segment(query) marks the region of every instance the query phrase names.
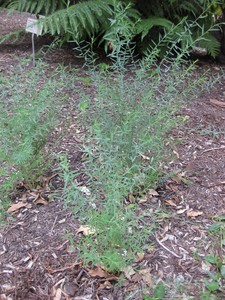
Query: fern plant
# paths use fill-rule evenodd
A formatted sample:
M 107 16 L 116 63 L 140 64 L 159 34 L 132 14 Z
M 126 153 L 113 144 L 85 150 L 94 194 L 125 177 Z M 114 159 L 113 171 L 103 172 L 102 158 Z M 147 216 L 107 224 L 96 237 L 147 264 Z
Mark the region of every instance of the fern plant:
M 86 40 L 94 37 L 97 42 L 104 43 L 107 52 L 112 48 L 107 46 L 111 44 L 110 37 L 112 32 L 115 16 L 118 6 L 125 8 L 127 21 L 133 24 L 132 39 L 137 39 L 140 45 L 139 50 L 143 52 L 154 43 L 158 43 L 162 36 L 171 29 L 173 25 L 180 24 L 182 20 L 186 19 L 186 25 L 198 19 L 198 26 L 194 28 L 190 26 L 191 30 L 187 39 L 194 37 L 202 36 L 202 29 L 207 32 L 204 38 L 196 45 L 207 49 L 209 54 L 215 58 L 218 53 L 220 48 L 220 44 L 215 38 L 209 29 L 214 25 L 215 21 L 214 14 L 221 13 L 221 8 L 224 1 L 214 0 L 187 0 L 181 1 L 177 0 L 153 1 L 135 0 L 131 1 L 123 0 L 88 0 L 84 1 L 64 0 L 42 0 L 38 1 L 34 0 L 6 0 L 0 5 L 8 8 L 12 10 L 24 11 L 32 13 L 36 15 L 41 14 L 45 15 L 45 18 L 40 20 L 44 27 L 44 33 L 48 33 L 56 37 L 56 40 L 61 44 L 65 42 Z M 162 54 L 166 52 L 166 48 L 173 42 L 173 36 L 166 46 L 165 44 Z M 118 34 L 121 34 L 124 28 L 118 27 Z M 182 32 L 185 28 L 180 28 L 177 33 Z
M 189 33 L 184 36 L 181 45 L 182 49 L 184 44 L 188 43 L 192 40 L 196 40 L 197 42 L 194 46 L 206 48 L 209 54 L 214 58 L 218 55 L 220 48 L 220 44 L 213 34 L 213 30 L 219 30 L 216 24 L 214 15 L 220 13 L 218 9 L 221 5 L 222 1 L 210 0 L 202 0 L 198 1 L 194 0 L 188 1 L 166 0 L 162 6 L 162 1 L 157 2 L 156 4 L 151 0 L 147 2 L 141 1 L 135 2 L 136 8 L 140 10 L 146 18 L 138 24 L 138 33 L 141 33 L 141 51 L 145 52 L 149 45 L 153 45 L 160 40 L 162 35 L 166 34 L 172 29 L 173 25 L 176 25 L 176 32 L 174 32 L 174 36 L 170 35 L 170 40 L 162 47 L 161 56 L 165 54 L 170 44 L 176 42 L 177 37 L 185 31 L 188 26 L 189 28 Z
M 39 0 L 41 1 L 27 0 L 26 1 L 20 0 L 11 1 L 5 0 L 7 1 L 1 1 L 5 4 L 3 5 L 13 11 L 16 10 L 23 12 L 28 12 L 36 15 L 40 14 L 47 15 L 51 14 L 57 11 L 58 10 L 63 9 L 70 5 L 71 4 L 76 2 L 68 0 L 67 2 L 62 0 L 57 1 L 53 0 Z

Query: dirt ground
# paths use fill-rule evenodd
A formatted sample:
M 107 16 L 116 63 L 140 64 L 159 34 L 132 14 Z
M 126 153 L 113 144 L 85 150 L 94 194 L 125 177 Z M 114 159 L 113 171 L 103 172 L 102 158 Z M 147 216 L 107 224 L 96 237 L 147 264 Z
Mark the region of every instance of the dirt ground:
M 143 299 L 143 291 L 147 291 L 158 282 L 162 280 L 168 288 L 168 299 L 200 299 L 200 293 L 204 288 L 203 282 L 207 277 L 205 264 L 201 260 L 210 253 L 224 255 L 224 250 L 220 245 L 220 239 L 207 233 L 208 226 L 213 222 L 212 217 L 225 215 L 225 79 L 213 87 L 211 92 L 203 92 L 201 97 L 189 103 L 180 111 L 180 115 L 185 116 L 188 120 L 184 127 L 175 130 L 170 134 L 180 141 L 174 149 L 174 159 L 165 168 L 165 172 L 174 171 L 175 176 L 164 182 L 157 190 L 159 195 L 141 206 L 147 213 L 161 209 L 162 213 L 160 223 L 145 255 L 136 266 L 140 270 L 144 270 L 145 276 L 129 275 L 122 283 L 118 283 L 118 278 L 110 274 L 100 274 L 96 276 L 77 259 L 76 241 L 79 237 L 76 232 L 79 226 L 74 220 L 70 211 L 63 206 L 63 199 L 58 199 L 51 201 L 46 205 L 35 205 L 32 201 L 29 208 L 22 208 L 14 214 L 14 220 L 0 229 L 0 299 L 27 300 L 47 299 L 86 300 L 95 299 L 108 300 Z M 23 58 L 31 57 L 31 34 L 23 34 L 21 38 L 14 43 L 7 41 L 0 45 L 0 72 L 4 75 L 11 66 L 16 67 Z M 65 48 L 51 51 L 42 59 L 54 68 L 59 62 L 69 63 L 75 67 L 80 67 L 80 62 L 76 59 L 72 50 Z M 25 26 L 28 14 L 19 14 L 7 15 L 6 11 L 1 11 L 0 16 L 0 35 Z M 210 62 L 199 64 L 199 68 L 206 67 L 214 74 L 225 71 L 225 66 Z M 68 143 L 71 149 L 77 149 L 68 131 L 68 136 L 64 137 L 61 147 Z M 60 179 L 57 175 L 47 179 L 53 187 L 61 184 Z M 47 42 L 46 38 L 39 38 L 36 42 L 37 49 Z M 74 163 L 79 159 L 79 152 L 70 153 Z M 75 246 L 71 248 L 71 242 L 68 233 L 72 234 Z M 225 290 L 220 290 L 224 297 L 219 299 L 225 299 Z

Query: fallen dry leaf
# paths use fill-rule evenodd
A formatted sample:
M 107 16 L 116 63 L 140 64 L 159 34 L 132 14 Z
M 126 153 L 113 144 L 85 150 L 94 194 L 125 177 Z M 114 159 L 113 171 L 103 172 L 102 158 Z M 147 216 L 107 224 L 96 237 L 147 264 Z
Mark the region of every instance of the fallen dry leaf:
M 99 290 L 108 289 L 112 289 L 113 287 L 113 286 L 109 281 L 105 281 L 102 285 L 101 283 L 98 289 Z
M 225 108 L 225 102 L 217 100 L 218 99 L 210 99 L 210 103 L 211 103 L 220 107 L 221 107 Z
M 39 204 L 48 205 L 48 201 L 44 200 L 44 199 L 39 197 L 39 198 L 34 201 L 35 204 Z
M 145 255 L 144 253 L 139 253 L 138 251 L 136 255 L 137 259 L 136 257 L 135 262 L 139 262 L 143 260 Z
M 174 200 L 165 200 L 165 202 L 171 206 L 176 207 L 177 205 L 172 201 Z
M 174 177 L 170 179 L 177 184 L 180 184 L 181 183 L 181 179 L 178 177 Z
M 128 199 L 130 203 L 135 203 L 135 197 L 131 194 L 129 193 L 128 195 Z
M 120 271 L 124 272 L 125 277 L 129 280 L 131 280 L 131 276 L 135 274 L 136 273 L 131 266 L 129 266 L 124 268 Z
M 12 206 L 8 208 L 7 212 L 10 213 L 14 212 L 20 209 L 21 208 L 28 206 L 26 205 L 28 204 L 23 202 L 19 202 L 12 205 Z
M 158 192 L 153 189 L 149 189 L 147 193 L 148 195 L 153 196 L 159 196 Z
M 89 295 L 81 296 L 79 296 L 72 299 L 74 300 L 91 300 L 92 298 L 92 294 L 87 294 Z
M 87 273 L 92 277 L 96 277 L 97 276 L 101 278 L 106 278 L 110 275 L 108 273 L 101 269 L 103 268 L 100 267 L 95 268 L 97 269 L 91 270 Z
M 152 283 L 150 269 L 142 269 L 144 270 L 140 270 L 138 273 L 142 276 L 142 280 L 146 283 L 146 285 L 150 286 Z
M 178 160 L 180 157 L 178 152 L 174 150 L 173 149 L 173 153 L 177 156 Z
M 145 160 L 150 160 L 150 157 L 140 154 L 141 157 Z
M 160 234 L 162 238 L 163 236 L 164 238 L 164 236 L 171 228 L 170 224 L 168 225 L 166 225 L 163 230 L 164 231 Z
M 59 287 L 56 291 L 56 293 L 53 299 L 54 300 L 61 300 L 62 292 L 62 291 Z
M 141 198 L 138 203 L 141 204 L 146 202 L 152 198 L 153 196 L 155 197 L 159 196 L 158 192 L 153 189 L 149 189 L 146 195 Z
M 187 214 L 188 217 L 195 217 L 199 216 L 203 214 L 203 212 L 199 211 L 188 211 Z
M 81 188 L 81 192 L 85 194 L 86 196 L 90 196 L 91 194 L 90 190 L 85 186 L 84 186 Z
M 187 212 L 187 208 L 178 210 L 177 211 L 176 213 L 179 214 L 183 214 L 186 210 Z
M 131 281 L 135 283 L 140 282 L 142 279 L 142 275 L 141 275 L 137 273 L 133 275 Z
M 91 235 L 96 233 L 96 230 L 90 227 L 91 226 L 81 225 L 79 229 L 78 228 L 77 233 L 83 233 L 85 237 L 86 236 Z
M 148 196 L 145 196 L 138 201 L 139 204 L 146 203 L 148 200 Z

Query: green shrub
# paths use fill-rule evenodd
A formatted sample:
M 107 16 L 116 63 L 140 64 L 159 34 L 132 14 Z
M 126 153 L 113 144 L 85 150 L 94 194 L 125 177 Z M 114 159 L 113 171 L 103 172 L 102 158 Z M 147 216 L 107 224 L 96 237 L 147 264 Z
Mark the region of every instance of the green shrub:
M 78 106 L 81 124 L 88 130 L 83 139 L 83 151 L 85 156 L 82 169 L 78 171 L 71 171 L 65 158 L 61 164 L 65 181 L 64 197 L 82 223 L 90 227 L 93 232 L 81 239 L 79 246 L 81 258 L 87 263 L 102 265 L 110 271 L 117 272 L 131 263 L 137 253 L 144 249 L 146 240 L 152 233 L 152 229 L 144 226 L 145 222 L 138 208 L 137 204 L 140 198 L 147 193 L 150 188 L 156 188 L 157 182 L 162 174 L 163 163 L 170 152 L 169 145 L 170 138 L 168 133 L 181 119 L 175 115 L 178 107 L 186 100 L 196 95 L 202 82 L 202 77 L 193 78 L 193 65 L 185 66 L 182 53 L 173 60 L 165 58 L 159 66 L 157 59 L 158 52 L 156 47 L 140 62 L 135 61 L 133 56 L 134 50 L 129 47 L 129 39 L 133 36 L 129 34 L 130 25 L 124 17 L 119 19 L 119 26 L 113 22 L 114 33 L 112 41 L 115 46 L 110 54 L 113 64 L 102 72 L 95 68 L 91 71 L 89 76 L 95 86 L 95 91 L 92 95 L 81 92 L 81 101 Z M 79 182 L 77 173 L 86 174 L 85 186 Z M 131 196 L 134 202 L 132 207 L 126 206 L 125 202 Z M 124 19 L 123 30 L 119 35 L 118 28 L 122 26 Z M 85 46 L 84 55 L 90 55 Z M 134 62 L 131 67 L 126 67 L 130 62 Z M 183 49 L 183 54 L 188 49 Z
M 34 69 L 28 69 L 21 65 L 17 71 L 14 67 L 5 75 L 4 80 L 0 81 L 0 104 L 1 108 L 0 113 L 0 132 L 1 140 L 0 159 L 1 169 L 0 174 L 3 179 L 3 183 L 1 187 L 1 193 L 4 199 L 16 180 L 24 180 L 32 186 L 35 180 L 48 166 L 48 154 L 44 150 L 49 134 L 55 125 L 56 117 L 60 111 L 60 106 L 64 97 L 60 92 L 61 87 L 57 79 L 57 71 L 48 77 L 45 66 L 40 64 Z

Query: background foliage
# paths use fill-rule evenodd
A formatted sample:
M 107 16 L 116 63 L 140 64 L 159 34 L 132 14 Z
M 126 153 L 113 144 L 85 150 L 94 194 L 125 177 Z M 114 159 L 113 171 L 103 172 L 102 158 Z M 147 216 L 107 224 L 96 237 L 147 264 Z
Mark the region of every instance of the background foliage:
M 95 38 L 97 45 L 104 42 L 106 50 L 110 51 L 111 45 L 106 37 L 108 36 L 115 21 L 115 13 L 118 6 L 125 8 L 127 20 L 133 24 L 132 36 L 134 40 L 138 41 L 138 52 L 144 52 L 155 43 L 173 26 L 180 25 L 176 27 L 178 33 L 183 31 L 183 26 L 189 26 L 190 30 L 189 35 L 184 37 L 183 45 L 191 39 L 195 39 L 202 35 L 202 31 L 206 32 L 204 38 L 195 45 L 206 48 L 212 57 L 216 57 L 220 51 L 220 46 L 224 51 L 224 28 L 217 29 L 217 39 L 214 33 L 216 29 L 214 25 L 224 18 L 224 1 L 210 0 L 187 0 L 183 1 L 175 0 L 156 1 L 151 0 L 147 1 L 107 0 L 89 0 L 85 1 L 61 0 L 56 1 L 50 0 L 43 0 L 39 1 L 33 0 L 14 0 L 16 1 L 2 0 L 0 5 L 9 9 L 32 13 L 36 15 L 40 14 L 47 17 L 39 22 L 44 22 L 44 32 L 53 35 L 60 43 L 77 40 L 80 41 Z M 167 48 L 174 39 L 172 35 L 171 40 L 164 44 L 161 56 L 165 54 Z M 195 19 L 199 20 L 196 27 L 191 26 Z M 123 28 L 118 28 L 119 32 Z

